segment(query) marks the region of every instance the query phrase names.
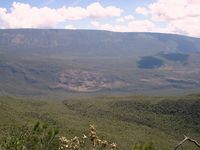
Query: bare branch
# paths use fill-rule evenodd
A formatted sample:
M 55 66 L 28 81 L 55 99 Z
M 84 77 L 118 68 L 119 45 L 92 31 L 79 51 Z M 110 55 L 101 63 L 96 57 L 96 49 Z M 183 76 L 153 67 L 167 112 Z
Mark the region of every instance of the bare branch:
M 185 138 L 179 143 L 177 143 L 179 144 L 175 146 L 174 150 L 176 150 L 180 147 L 182 147 L 183 143 L 187 141 L 194 143 L 196 146 L 200 148 L 200 142 L 199 144 L 196 140 L 192 139 L 191 138 L 184 135 Z

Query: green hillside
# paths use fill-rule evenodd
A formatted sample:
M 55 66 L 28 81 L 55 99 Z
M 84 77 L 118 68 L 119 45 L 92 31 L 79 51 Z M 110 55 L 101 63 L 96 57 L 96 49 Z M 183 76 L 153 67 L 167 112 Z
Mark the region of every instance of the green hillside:
M 0 97 L 0 133 L 1 137 L 5 136 L 9 131 L 11 126 L 20 126 L 24 125 L 33 126 L 38 121 L 49 124 L 52 127 L 59 128 L 60 132 L 59 134 L 68 138 L 71 138 L 75 136 L 80 136 L 84 133 L 87 134 L 89 124 L 95 124 L 98 130 L 98 134 L 101 138 L 105 138 L 118 144 L 120 150 L 129 150 L 135 143 L 142 142 L 153 142 L 157 150 L 171 150 L 179 141 L 183 139 L 183 134 L 187 135 L 195 139 L 199 140 L 200 132 L 199 128 L 200 122 L 200 111 L 199 113 L 200 97 L 197 95 L 189 95 L 191 96 L 175 97 L 159 97 L 137 96 L 95 96 L 69 97 L 62 100 L 35 100 L 28 98 Z M 184 145 L 184 149 L 191 150 L 196 150 L 192 144 L 189 143 Z

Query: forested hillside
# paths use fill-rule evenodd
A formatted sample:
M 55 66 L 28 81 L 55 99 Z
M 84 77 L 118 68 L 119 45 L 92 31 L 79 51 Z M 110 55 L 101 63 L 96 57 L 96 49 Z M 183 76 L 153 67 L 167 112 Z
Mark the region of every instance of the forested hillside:
M 200 122 L 199 117 L 200 113 L 199 111 L 200 97 L 197 95 L 188 95 L 190 96 L 174 97 L 158 97 L 136 96 L 97 96 L 89 97 L 85 96 L 80 98 L 76 97 L 69 97 L 64 100 L 55 101 L 49 100 L 38 100 L 7 97 L 0 97 L 0 108 L 1 118 L 0 126 L 1 138 L 4 138 L 11 134 L 13 129 L 22 132 L 20 128 L 25 126 L 31 129 L 38 120 L 42 124 L 48 125 L 48 129 L 59 129 L 59 136 L 64 136 L 68 139 L 71 139 L 76 136 L 82 137 L 82 133 L 89 137 L 89 125 L 93 124 L 97 129 L 98 138 L 108 140 L 106 141 L 117 143 L 119 150 L 125 150 L 132 149 L 134 145 L 139 143 L 148 144 L 153 143 L 156 150 L 170 150 L 184 138 L 183 135 L 186 135 L 199 141 L 200 130 L 199 129 Z M 196 146 L 189 142 L 184 144 L 184 149 L 191 150 L 199 149 Z

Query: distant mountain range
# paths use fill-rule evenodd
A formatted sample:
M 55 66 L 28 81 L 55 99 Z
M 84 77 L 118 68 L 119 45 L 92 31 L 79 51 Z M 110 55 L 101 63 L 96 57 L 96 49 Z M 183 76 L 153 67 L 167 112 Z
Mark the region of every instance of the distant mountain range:
M 196 38 L 170 34 L 152 33 L 120 33 L 104 31 L 86 30 L 71 30 L 49 29 L 2 29 L 0 32 L 0 95 L 45 95 L 58 94 L 62 95 L 82 93 L 103 93 L 108 92 L 129 93 L 164 94 L 193 93 L 200 91 L 200 39 Z

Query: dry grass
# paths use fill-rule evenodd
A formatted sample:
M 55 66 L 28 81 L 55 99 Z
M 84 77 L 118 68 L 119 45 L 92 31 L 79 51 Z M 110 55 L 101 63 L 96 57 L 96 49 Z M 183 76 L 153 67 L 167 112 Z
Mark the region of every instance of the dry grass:
M 68 140 L 67 138 L 63 136 L 59 138 L 60 143 L 59 150 L 78 150 L 85 147 L 92 148 L 92 150 L 102 149 L 109 150 L 117 150 L 117 144 L 112 142 L 108 142 L 108 141 L 104 139 L 100 139 L 97 135 L 97 131 L 95 126 L 90 124 L 89 133 L 87 137 L 84 133 L 83 136 L 81 138 L 76 136 L 73 138 Z

